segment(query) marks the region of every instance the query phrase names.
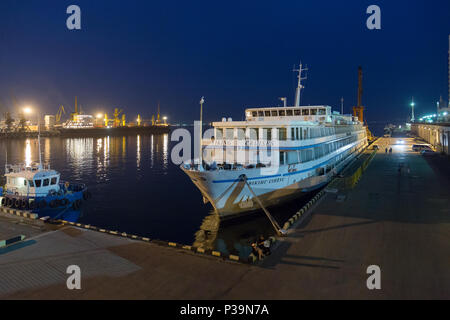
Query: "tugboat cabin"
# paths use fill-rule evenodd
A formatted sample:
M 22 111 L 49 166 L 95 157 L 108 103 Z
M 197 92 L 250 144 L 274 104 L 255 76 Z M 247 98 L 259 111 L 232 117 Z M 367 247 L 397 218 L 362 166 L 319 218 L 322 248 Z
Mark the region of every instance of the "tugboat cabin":
M 6 194 L 9 194 L 19 196 L 25 196 L 44 197 L 48 195 L 55 194 L 60 191 L 60 187 L 59 183 L 60 179 L 60 175 L 56 170 L 51 170 L 49 166 L 45 166 L 33 165 L 29 166 L 21 165 L 6 165 L 5 171 L 6 183 Z

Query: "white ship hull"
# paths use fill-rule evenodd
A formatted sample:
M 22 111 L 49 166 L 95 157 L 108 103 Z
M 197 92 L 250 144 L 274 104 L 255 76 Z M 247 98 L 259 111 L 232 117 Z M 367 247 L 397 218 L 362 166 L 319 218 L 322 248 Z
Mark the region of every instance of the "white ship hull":
M 258 202 L 254 199 L 252 193 L 240 177 L 246 175 L 248 183 L 265 207 L 273 206 L 302 196 L 325 185 L 368 144 L 365 139 L 364 142 L 358 141 L 322 158 L 303 164 L 281 165 L 276 169 L 267 168 L 228 170 L 218 170 L 208 171 L 190 170 L 181 165 L 181 169 L 186 173 L 201 192 L 205 200 L 210 203 L 221 217 L 228 217 L 260 209 Z M 316 175 L 316 169 L 328 166 L 334 168 L 321 175 Z M 358 148 L 344 157 L 344 153 L 357 145 Z

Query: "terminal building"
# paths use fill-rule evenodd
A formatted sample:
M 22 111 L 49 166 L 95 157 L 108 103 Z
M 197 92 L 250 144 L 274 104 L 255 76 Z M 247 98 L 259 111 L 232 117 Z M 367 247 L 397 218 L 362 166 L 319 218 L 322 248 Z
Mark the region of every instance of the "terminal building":
M 444 102 L 441 96 L 439 103 L 437 101 L 437 110 L 436 114 L 432 114 L 421 118 L 411 124 L 411 131 L 415 134 L 423 139 L 433 146 L 437 151 L 449 155 L 450 118 L 450 34 L 449 36 L 449 48 L 448 57 L 449 61 L 448 66 L 448 87 L 449 91 L 448 96 L 449 102 Z
M 449 147 L 450 127 L 450 123 L 413 123 L 411 126 L 411 131 L 415 134 L 423 139 L 433 146 L 437 151 L 449 155 Z

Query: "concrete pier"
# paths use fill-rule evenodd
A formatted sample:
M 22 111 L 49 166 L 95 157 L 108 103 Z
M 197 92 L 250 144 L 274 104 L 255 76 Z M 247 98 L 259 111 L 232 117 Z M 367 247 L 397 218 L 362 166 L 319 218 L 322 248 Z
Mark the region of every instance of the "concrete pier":
M 248 265 L 195 254 L 185 250 L 164 247 L 70 226 L 59 227 L 50 225 L 34 227 L 11 217 L 0 217 L 0 240 L 9 235 L 23 234 L 28 237 L 23 242 L 0 251 L 0 299 L 256 299 L 450 299 L 450 222 L 448 158 L 441 156 L 425 157 L 410 150 L 414 139 L 394 138 L 382 138 L 376 142 L 380 148 L 355 187 L 351 188 L 337 184 L 335 192 L 326 193 L 289 231 L 287 237 L 280 238 L 275 251 L 260 264 Z M 66 267 L 72 264 L 79 265 L 82 273 L 81 290 L 68 290 L 66 286 Z M 381 290 L 369 290 L 366 285 L 367 269 L 372 264 L 381 268 Z M 393 154 L 385 154 L 385 148 L 393 147 Z

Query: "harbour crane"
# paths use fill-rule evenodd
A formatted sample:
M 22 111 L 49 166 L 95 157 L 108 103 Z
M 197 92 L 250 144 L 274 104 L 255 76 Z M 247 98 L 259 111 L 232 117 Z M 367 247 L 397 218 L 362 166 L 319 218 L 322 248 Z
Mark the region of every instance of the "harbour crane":
M 59 109 L 58 110 L 58 111 L 55 116 L 55 120 L 56 124 L 60 124 L 61 119 L 62 115 L 62 114 L 66 114 L 65 110 L 62 104 Z
M 76 115 L 77 117 L 80 113 L 78 112 L 77 97 L 76 95 L 75 98 L 75 110 L 72 114 L 71 112 L 71 120 L 74 121 L 76 120 Z
M 109 127 L 109 122 L 108 115 L 106 112 L 104 115 L 104 125 L 105 127 Z
M 138 113 L 137 121 L 137 125 L 140 126 L 141 126 L 141 120 L 142 122 L 141 117 Z
M 361 123 L 364 123 L 364 118 L 363 114 L 364 108 L 362 105 L 362 95 L 363 91 L 362 84 L 362 68 L 360 65 L 358 68 L 358 89 L 357 102 L 357 106 L 353 106 L 353 116 L 358 118 Z
M 120 121 L 121 123 L 119 116 L 123 111 L 122 109 L 115 108 L 114 111 L 114 115 L 113 113 L 114 119 L 114 127 L 119 127 L 120 125 Z
M 363 113 L 365 108 L 362 105 L 362 96 L 363 92 L 362 81 L 362 68 L 360 65 L 358 68 L 358 89 L 357 102 L 357 106 L 353 106 L 353 116 L 358 118 L 359 121 L 364 125 L 369 142 L 370 141 L 374 140 L 374 136 L 372 134 L 369 129 L 366 121 L 364 121 L 364 117 Z

